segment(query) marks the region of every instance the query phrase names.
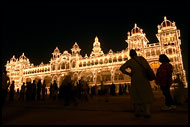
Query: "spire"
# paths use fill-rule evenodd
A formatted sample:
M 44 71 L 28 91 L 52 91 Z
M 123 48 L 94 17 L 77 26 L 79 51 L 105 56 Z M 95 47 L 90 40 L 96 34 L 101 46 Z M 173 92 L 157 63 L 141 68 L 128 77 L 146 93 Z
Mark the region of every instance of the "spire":
M 95 42 L 98 42 L 99 41 L 97 35 L 95 38 Z
M 138 27 L 137 26 L 136 22 L 134 25 L 134 28 Z
M 165 17 L 164 15 L 164 21 L 168 20 L 167 19 L 166 15 Z

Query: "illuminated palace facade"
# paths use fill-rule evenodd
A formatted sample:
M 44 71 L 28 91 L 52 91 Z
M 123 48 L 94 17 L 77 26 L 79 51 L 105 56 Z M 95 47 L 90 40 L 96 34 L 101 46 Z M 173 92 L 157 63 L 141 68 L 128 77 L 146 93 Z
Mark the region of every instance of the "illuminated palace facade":
M 6 67 L 7 74 L 10 78 L 10 82 L 14 80 L 17 88 L 20 88 L 23 82 L 37 80 L 41 79 L 42 83 L 45 79 L 48 87 L 50 86 L 50 83 L 56 80 L 59 87 L 64 77 L 69 73 L 73 73 L 72 78 L 78 81 L 81 77 L 85 77 L 88 82 L 90 86 L 96 85 L 99 86 L 101 81 L 103 81 L 104 85 L 109 85 L 113 83 L 116 85 L 116 92 L 117 92 L 120 84 L 130 83 L 130 77 L 121 73 L 118 68 L 129 59 L 130 59 L 129 54 L 130 49 L 135 49 L 138 55 L 144 56 L 147 60 L 155 73 L 160 64 L 158 60 L 160 54 L 165 54 L 169 57 L 174 68 L 173 79 L 177 73 L 180 73 L 182 81 L 184 82 L 187 88 L 186 74 L 183 65 L 181 50 L 180 45 L 181 45 L 180 34 L 180 30 L 178 30 L 174 22 L 169 21 L 165 16 L 163 21 L 158 27 L 158 32 L 156 36 L 160 42 L 154 43 L 149 43 L 148 39 L 147 39 L 145 34 L 142 29 L 135 24 L 133 29 L 128 34 L 128 39 L 125 41 L 128 43 L 128 47 L 118 52 L 113 52 L 110 48 L 110 51 L 106 54 L 101 50 L 101 46 L 97 36 L 95 37 L 95 41 L 93 44 L 93 48 L 90 56 L 87 56 L 87 53 L 83 58 L 80 54 L 80 50 L 81 50 L 76 42 L 71 49 L 71 54 L 67 50 L 61 53 L 57 46 L 52 54 L 52 57 L 49 64 L 45 64 L 41 63 L 40 65 L 36 66 L 30 63 L 29 59 L 23 54 L 19 58 L 19 59 L 14 56 L 7 62 Z M 150 83 L 154 86 L 154 81 Z

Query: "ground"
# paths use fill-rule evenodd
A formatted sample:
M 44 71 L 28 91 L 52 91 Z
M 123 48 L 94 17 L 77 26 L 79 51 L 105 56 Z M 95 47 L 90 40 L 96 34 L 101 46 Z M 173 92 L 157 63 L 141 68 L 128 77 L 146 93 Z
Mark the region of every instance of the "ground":
M 77 106 L 73 104 L 68 106 L 64 106 L 62 102 L 58 100 L 54 101 L 47 98 L 45 102 L 44 101 L 26 102 L 20 102 L 16 100 L 13 102 L 7 101 L 2 109 L 2 124 L 5 125 L 188 125 L 188 102 L 181 105 L 177 105 L 176 110 L 170 111 L 161 111 L 160 108 L 164 103 L 164 98 L 160 90 L 154 91 L 155 99 L 151 107 L 151 113 L 152 117 L 148 119 L 143 117 L 137 118 L 134 116 L 133 109 L 130 103 L 130 96 L 126 95 L 110 96 L 108 97 L 109 101 L 105 102 L 105 96 L 94 96 L 93 98 L 89 98 L 89 102 L 83 102 L 79 101 Z

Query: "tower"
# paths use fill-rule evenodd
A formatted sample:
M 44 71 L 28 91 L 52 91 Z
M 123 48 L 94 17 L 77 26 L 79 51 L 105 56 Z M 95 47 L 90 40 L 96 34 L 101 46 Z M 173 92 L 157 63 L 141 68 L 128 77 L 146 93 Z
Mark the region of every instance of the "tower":
M 91 57 L 94 56 L 102 56 L 104 54 L 102 50 L 101 51 L 100 43 L 97 36 L 95 37 L 95 41 L 93 45 L 93 49 L 91 50 L 93 50 L 90 55 Z
M 143 30 L 141 28 L 137 27 L 137 24 L 135 24 L 133 30 L 132 28 L 131 32 L 132 33 L 128 32 L 128 39 L 126 41 L 128 44 L 128 48 L 129 50 L 133 49 L 136 50 L 138 55 L 142 55 L 143 56 L 145 55 L 144 50 L 144 49 L 149 41 L 148 40 L 145 35 L 145 33 L 143 33 Z
M 73 55 L 80 54 L 81 49 L 79 47 L 76 41 L 75 44 L 74 43 L 72 50 L 71 48 L 72 54 Z
M 177 29 L 175 22 L 172 22 L 166 18 L 166 16 L 165 15 L 164 20 L 161 24 L 162 25 L 158 25 L 158 33 L 156 35 L 160 43 L 161 47 L 161 54 L 166 54 L 169 58 L 171 62 L 171 63 L 174 67 L 174 74 L 180 73 L 182 80 L 187 87 L 186 76 L 185 71 L 183 65 L 182 57 L 180 45 L 181 45 L 180 34 L 180 30 Z

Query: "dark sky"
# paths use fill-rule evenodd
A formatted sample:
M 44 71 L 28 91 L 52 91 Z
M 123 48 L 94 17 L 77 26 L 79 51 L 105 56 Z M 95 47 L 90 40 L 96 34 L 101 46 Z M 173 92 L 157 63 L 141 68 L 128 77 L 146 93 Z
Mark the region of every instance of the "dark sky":
M 71 51 L 74 42 L 77 42 L 81 50 L 82 57 L 87 53 L 88 57 L 91 52 L 95 36 L 97 35 L 101 44 L 102 49 L 106 54 L 111 49 L 114 51 L 120 51 L 128 47 L 125 41 L 127 38 L 127 32 L 133 28 L 135 23 L 142 28 L 150 42 L 158 42 L 155 34 L 157 33 L 157 25 L 161 23 L 166 15 L 169 20 L 176 22 L 177 28 L 181 30 L 182 49 L 182 53 L 184 60 L 185 69 L 187 70 L 188 41 L 187 36 L 187 7 L 185 3 L 167 2 L 138 2 L 121 2 L 116 2 L 23 2 L 5 3 L 3 6 L 3 42 L 1 47 L 2 49 L 2 66 L 4 66 L 9 59 L 14 55 L 18 58 L 23 52 L 30 60 L 30 62 L 37 66 L 42 61 L 45 63 L 49 63 L 52 53 L 56 46 L 60 49 L 61 53 L 65 50 Z

